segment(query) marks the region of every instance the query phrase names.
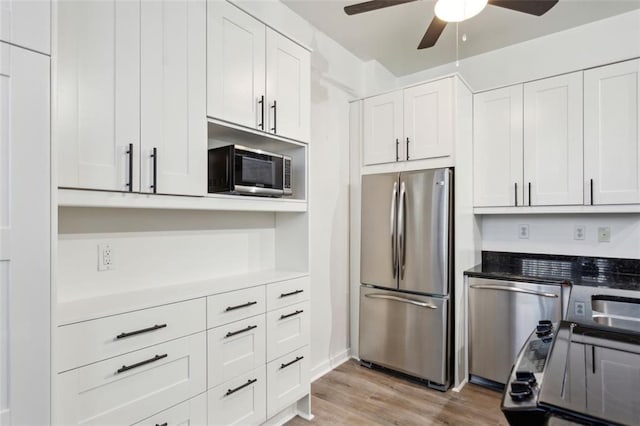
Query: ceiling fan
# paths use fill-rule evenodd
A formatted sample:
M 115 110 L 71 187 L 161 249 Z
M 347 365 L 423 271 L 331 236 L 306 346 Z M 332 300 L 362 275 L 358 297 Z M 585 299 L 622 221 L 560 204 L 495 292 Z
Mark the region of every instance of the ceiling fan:
M 435 6 L 435 15 L 417 49 L 429 48 L 435 45 L 448 22 L 459 22 L 470 18 L 481 12 L 487 4 L 537 16 L 541 16 L 550 10 L 560 0 L 438 0 Z M 405 3 L 413 2 L 418 0 L 373 0 L 355 4 L 344 7 L 344 11 L 348 15 L 358 14 Z

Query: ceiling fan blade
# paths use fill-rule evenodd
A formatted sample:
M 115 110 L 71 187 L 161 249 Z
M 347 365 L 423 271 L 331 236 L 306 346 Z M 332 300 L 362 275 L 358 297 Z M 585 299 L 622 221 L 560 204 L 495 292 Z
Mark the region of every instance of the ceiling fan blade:
M 489 0 L 488 3 L 492 5 L 517 11 L 536 16 L 542 16 L 558 3 L 558 0 Z
M 418 49 L 422 49 L 429 48 L 435 45 L 438 39 L 446 26 L 447 22 L 434 17 L 429 26 L 419 45 L 418 44 Z
M 405 3 L 413 2 L 418 0 L 371 0 L 373 1 L 368 1 L 351 5 L 344 7 L 344 10 L 347 15 L 351 15 L 358 14 L 375 10 Z

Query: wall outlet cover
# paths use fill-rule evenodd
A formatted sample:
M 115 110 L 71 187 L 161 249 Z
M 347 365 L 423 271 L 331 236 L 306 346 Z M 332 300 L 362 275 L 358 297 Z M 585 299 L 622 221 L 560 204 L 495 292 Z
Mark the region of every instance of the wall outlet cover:
M 529 225 L 527 224 L 522 224 L 518 225 L 518 237 L 521 239 L 528 239 L 529 237 Z
M 576 225 L 574 229 L 574 240 L 584 240 L 586 235 L 586 227 L 583 225 Z
M 110 244 L 98 244 L 98 271 L 105 271 L 114 269 L 114 257 L 113 250 Z
M 609 227 L 599 227 L 598 230 L 598 241 L 601 242 L 610 242 L 611 240 L 611 228 Z

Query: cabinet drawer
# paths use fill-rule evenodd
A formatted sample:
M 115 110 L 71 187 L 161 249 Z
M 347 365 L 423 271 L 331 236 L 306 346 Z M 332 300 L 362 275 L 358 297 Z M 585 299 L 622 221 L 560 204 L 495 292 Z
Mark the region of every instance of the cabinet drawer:
M 258 425 L 266 421 L 266 392 L 265 367 L 261 366 L 250 372 L 225 383 L 208 391 L 208 425 L 228 425 L 232 424 L 251 425 Z
M 206 393 L 203 393 L 185 402 L 170 408 L 148 418 L 140 422 L 135 424 L 135 426 L 152 426 L 165 425 L 169 426 L 190 425 L 194 426 L 207 424 L 207 404 Z
M 267 364 L 267 417 L 270 418 L 289 405 L 293 403 L 310 392 L 309 361 L 309 347 L 307 346 L 290 353 Z
M 157 345 L 84 367 L 59 374 L 58 378 L 57 399 L 58 424 L 68 425 L 121 424 L 131 424 L 178 403 L 186 400 L 206 390 L 206 334 L 202 332 L 197 334 Z
M 211 328 L 257 315 L 265 312 L 265 290 L 263 285 L 258 287 L 250 288 L 207 297 L 207 310 L 208 328 Z
M 239 375 L 265 364 L 265 341 L 266 335 L 264 314 L 240 321 L 224 325 L 208 331 L 208 387 L 214 387 Z
M 267 362 L 308 344 L 309 342 L 309 302 L 303 302 L 298 304 L 267 313 Z
M 64 371 L 123 354 L 146 347 L 205 330 L 205 298 L 188 301 L 167 305 L 65 326 L 58 327 L 58 372 Z
M 284 281 L 268 285 L 266 289 L 267 311 L 273 310 L 301 302 L 309 299 L 309 276 L 295 279 Z

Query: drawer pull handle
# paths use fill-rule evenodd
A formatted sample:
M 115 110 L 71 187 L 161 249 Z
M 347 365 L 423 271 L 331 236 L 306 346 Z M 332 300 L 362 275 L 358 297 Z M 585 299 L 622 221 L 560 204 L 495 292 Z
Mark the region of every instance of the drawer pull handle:
M 228 389 L 228 390 L 225 394 L 225 396 L 228 396 L 240 390 L 257 382 L 257 377 L 256 379 L 252 379 L 248 380 L 245 384 L 239 386 L 233 389 Z
M 280 370 L 290 366 L 291 365 L 296 363 L 304 358 L 303 356 L 298 356 L 300 357 L 296 357 L 296 359 L 285 364 L 286 363 L 281 364 Z
M 254 302 L 248 302 L 244 304 L 234 306 L 230 306 L 225 309 L 225 312 L 233 311 L 234 310 L 243 308 L 248 307 L 254 305 L 258 303 L 257 301 L 252 301 Z
M 305 290 L 300 289 L 287 293 L 281 293 L 280 298 L 282 298 L 305 292 L 303 291 Z
M 151 327 L 146 328 L 130 332 L 124 332 L 116 336 L 116 339 L 120 339 L 140 334 L 158 330 L 167 327 L 167 324 L 161 324 L 159 325 L 155 325 Z
M 228 332 L 225 337 L 227 338 L 246 332 L 254 329 L 258 327 L 257 325 L 252 325 L 240 330 L 232 332 Z
M 301 310 L 297 310 L 294 312 L 289 314 L 283 315 L 281 315 L 280 320 L 285 319 L 299 314 L 305 311 Z
M 168 426 L 168 423 L 166 422 L 161 424 L 156 424 L 156 426 Z
M 152 363 L 167 357 L 168 355 L 169 354 L 165 354 L 161 355 L 155 355 L 154 357 L 147 360 L 136 363 L 128 366 L 124 365 L 119 369 L 118 369 L 116 373 L 119 374 L 144 365 Z

